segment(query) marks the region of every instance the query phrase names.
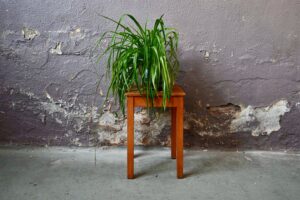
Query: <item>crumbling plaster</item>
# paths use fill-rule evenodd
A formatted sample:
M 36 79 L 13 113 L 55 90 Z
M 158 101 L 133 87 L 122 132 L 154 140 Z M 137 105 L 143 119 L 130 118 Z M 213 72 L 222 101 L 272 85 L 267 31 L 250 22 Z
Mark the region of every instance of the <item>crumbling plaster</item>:
M 19 143 L 46 145 L 71 145 L 82 146 L 103 145 L 117 145 L 126 143 L 126 119 L 122 118 L 113 99 L 103 102 L 109 81 L 104 78 L 105 62 L 96 65 L 97 53 L 93 48 L 100 34 L 113 26 L 98 14 L 117 18 L 123 13 L 131 13 L 143 22 L 148 18 L 150 26 L 153 19 L 164 13 L 166 24 L 177 28 L 180 34 L 179 54 L 181 66 L 178 82 L 185 90 L 187 94 L 185 101 L 185 145 L 206 148 L 245 148 L 268 149 L 273 148 L 300 149 L 299 119 L 300 115 L 300 29 L 300 5 L 297 0 L 287 2 L 260 0 L 249 2 L 235 0 L 231 2 L 214 0 L 210 1 L 97 1 L 92 0 L 55 2 L 33 1 L 15 1 L 1 0 L 0 5 L 0 98 L 0 142 L 5 143 Z M 151 111 L 150 117 L 144 109 L 136 111 L 136 144 L 145 145 L 169 145 L 170 119 L 169 112 Z M 104 103 L 105 109 L 99 109 Z

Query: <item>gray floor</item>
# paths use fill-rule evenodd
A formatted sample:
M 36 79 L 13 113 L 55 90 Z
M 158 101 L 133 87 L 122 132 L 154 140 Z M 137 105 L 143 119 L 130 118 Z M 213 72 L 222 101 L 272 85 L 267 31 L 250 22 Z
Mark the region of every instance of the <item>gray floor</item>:
M 165 200 L 210 199 L 239 200 L 247 199 L 280 200 L 300 200 L 300 154 L 290 153 L 251 152 L 192 151 L 192 150 L 185 151 L 185 178 L 181 180 L 176 179 L 175 159 L 171 161 L 169 149 L 165 148 L 151 149 L 136 149 L 135 170 L 137 178 L 133 180 L 126 180 L 126 149 L 120 148 L 97 149 L 96 154 L 94 149 L 46 148 L 21 148 L 1 147 L 0 152 L 0 200 L 21 200 L 48 199 L 54 200 L 67 199 L 78 199 L 82 200 L 95 199 L 115 199 L 119 200 L 126 199 L 154 199 Z

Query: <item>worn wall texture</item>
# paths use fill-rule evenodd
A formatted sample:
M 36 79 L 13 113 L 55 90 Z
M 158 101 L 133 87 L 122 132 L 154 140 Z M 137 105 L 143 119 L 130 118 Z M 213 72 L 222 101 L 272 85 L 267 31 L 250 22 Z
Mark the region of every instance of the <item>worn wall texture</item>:
M 131 13 L 144 23 L 148 18 L 149 24 L 163 13 L 167 25 L 177 28 L 180 34 L 180 56 L 181 68 L 177 82 L 186 90 L 184 135 L 186 146 L 206 148 L 261 149 L 300 149 L 300 0 L 283 1 L 255 0 L 250 1 L 238 0 L 221 1 L 217 0 L 182 1 L 166 0 L 137 1 L 71 0 L 60 1 L 28 0 L 0 0 L 0 143 L 34 144 L 43 145 L 72 145 L 83 146 L 119 144 L 126 144 L 126 122 L 118 114 L 118 107 L 113 103 L 113 99 L 103 103 L 108 81 L 103 78 L 105 63 L 95 64 L 97 54 L 92 49 L 100 33 L 112 28 L 112 24 L 99 16 L 99 13 L 117 19 L 122 13 Z M 148 118 L 146 110 L 137 110 L 135 123 L 136 129 L 136 144 L 153 145 L 169 145 L 170 119 L 169 112 L 153 111 Z M 101 112 L 99 108 L 104 103 L 106 108 Z

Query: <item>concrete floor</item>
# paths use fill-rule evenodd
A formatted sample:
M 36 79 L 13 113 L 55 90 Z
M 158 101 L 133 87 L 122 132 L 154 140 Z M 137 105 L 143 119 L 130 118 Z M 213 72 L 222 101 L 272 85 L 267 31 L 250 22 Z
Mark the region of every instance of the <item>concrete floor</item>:
M 97 149 L 96 154 L 94 149 L 78 148 L 74 149 L 66 148 L 23 148 L 1 147 L 0 152 L 0 200 L 7 200 L 28 199 L 51 200 L 69 199 L 76 200 L 101 199 L 105 200 L 114 199 L 120 200 L 125 199 L 156 199 L 160 200 L 193 199 L 247 200 L 251 199 L 276 200 L 300 200 L 300 154 L 263 152 L 236 152 L 202 151 L 189 150 L 185 151 L 185 179 L 176 180 L 176 171 L 175 160 L 171 160 L 169 149 L 165 148 L 147 149 L 138 148 L 135 152 L 135 170 L 137 178 L 133 180 L 126 180 L 126 149 L 120 148 Z

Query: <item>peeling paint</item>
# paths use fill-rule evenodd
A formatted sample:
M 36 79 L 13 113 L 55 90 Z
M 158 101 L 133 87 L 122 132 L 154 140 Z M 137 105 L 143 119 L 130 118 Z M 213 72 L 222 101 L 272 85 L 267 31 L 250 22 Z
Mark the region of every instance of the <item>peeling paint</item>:
M 70 31 L 69 36 L 71 39 L 83 39 L 85 37 L 84 33 L 80 28 L 76 28 L 75 30 Z
M 170 117 L 168 112 L 162 112 L 164 113 L 156 112 L 152 113 L 151 118 L 148 114 L 145 109 L 135 113 L 135 119 L 134 123 L 135 131 L 135 145 L 153 145 L 157 144 L 164 145 L 170 145 L 169 131 L 166 136 L 162 136 L 166 127 L 170 127 Z M 103 142 L 106 144 L 125 144 L 127 139 L 127 119 L 121 120 L 116 119 L 113 114 L 108 111 L 102 115 L 102 116 L 99 120 L 99 128 L 97 132 L 98 134 L 98 140 Z
M 231 103 L 223 105 L 215 106 L 206 105 L 205 112 L 203 112 L 200 116 L 196 113 L 190 112 L 185 112 L 184 128 L 189 131 L 189 130 L 193 130 L 194 131 L 200 136 L 204 136 L 217 137 L 228 134 L 230 125 L 236 114 L 236 113 L 240 112 L 240 108 L 238 105 L 230 104 Z
M 79 132 L 83 130 L 88 130 L 89 128 L 88 122 L 91 120 L 97 122 L 99 118 L 99 113 L 97 112 L 98 108 L 95 106 L 86 106 L 82 104 L 76 105 L 76 106 L 72 103 L 59 99 L 55 102 L 47 92 L 47 99 L 42 99 L 37 96 L 33 93 L 25 90 L 12 90 L 4 89 L 12 96 L 23 95 L 27 97 L 28 99 L 33 105 L 29 106 L 30 105 L 21 105 L 25 103 L 19 101 L 14 103 L 14 101 L 10 102 L 11 108 L 12 110 L 21 111 L 25 110 L 34 113 L 38 113 L 38 117 L 42 124 L 46 124 L 46 118 L 53 118 L 54 122 L 60 125 L 67 125 L 67 127 L 75 131 L 75 132 Z
M 119 124 L 117 123 L 117 119 L 115 117 L 113 113 L 109 112 L 105 112 L 104 115 L 103 113 L 99 120 L 99 127 L 103 128 L 105 130 L 118 131 L 122 130 L 123 124 Z
M 206 51 L 204 56 L 207 60 L 208 59 L 210 55 L 208 51 Z
M 62 43 L 63 42 L 58 42 L 54 48 L 50 49 L 50 53 L 53 54 L 62 55 L 62 49 L 61 51 Z
M 58 124 L 62 124 L 63 123 L 62 120 L 61 120 L 57 118 L 55 118 L 55 120 Z
M 63 119 L 57 118 L 55 119 L 57 123 L 61 124 L 62 123 L 62 119 L 67 120 L 67 122 L 69 122 L 77 118 L 83 120 L 76 120 L 74 121 L 78 122 L 76 127 L 80 127 L 81 123 L 86 123 L 88 120 L 92 118 L 92 119 L 97 120 L 99 115 L 97 112 L 98 108 L 96 107 L 89 107 L 89 108 L 82 105 L 76 109 L 74 109 L 74 105 L 69 103 L 62 100 L 58 100 L 60 101 L 52 102 L 40 102 L 42 109 L 46 111 L 48 115 L 52 116 L 53 117 L 58 114 Z
M 22 34 L 25 39 L 30 40 L 34 39 L 36 36 L 40 35 L 39 31 L 36 30 L 31 28 L 25 27 L 22 29 Z
M 290 111 L 290 108 L 286 100 L 281 100 L 269 106 L 265 107 L 260 107 L 256 108 L 252 106 L 248 106 L 244 108 L 242 108 L 241 112 L 237 114 L 236 119 L 233 120 L 230 127 L 232 132 L 238 132 L 240 131 L 245 132 L 250 131 L 253 136 L 265 135 L 264 134 L 270 135 L 272 132 L 277 131 L 281 128 L 280 125 L 280 117 L 284 115 L 285 113 Z
M 83 143 L 81 143 L 79 138 L 74 138 L 70 141 L 74 144 L 73 145 L 79 146 L 79 147 L 84 145 L 81 144 Z

